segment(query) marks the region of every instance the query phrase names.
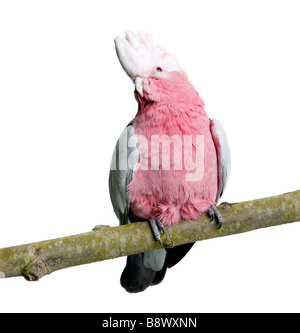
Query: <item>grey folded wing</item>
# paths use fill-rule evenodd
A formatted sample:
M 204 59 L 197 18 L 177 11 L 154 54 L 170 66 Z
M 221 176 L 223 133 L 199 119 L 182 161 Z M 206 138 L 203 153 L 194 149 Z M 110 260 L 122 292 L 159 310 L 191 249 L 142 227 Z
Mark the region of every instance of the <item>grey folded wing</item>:
M 131 122 L 124 130 L 119 138 L 115 147 L 111 163 L 109 177 L 109 189 L 111 201 L 116 215 L 121 225 L 126 224 L 131 222 L 128 215 L 129 213 L 130 204 L 127 198 L 126 191 L 127 193 L 127 186 L 132 179 L 134 170 L 138 161 L 138 157 L 137 138 L 134 133 L 134 128 Z
M 227 184 L 230 172 L 231 160 L 229 146 L 226 133 L 219 121 L 215 120 L 210 120 L 210 129 L 212 136 L 213 141 L 216 149 L 217 158 L 218 176 L 218 189 L 217 193 L 216 202 L 218 202 L 224 191 Z

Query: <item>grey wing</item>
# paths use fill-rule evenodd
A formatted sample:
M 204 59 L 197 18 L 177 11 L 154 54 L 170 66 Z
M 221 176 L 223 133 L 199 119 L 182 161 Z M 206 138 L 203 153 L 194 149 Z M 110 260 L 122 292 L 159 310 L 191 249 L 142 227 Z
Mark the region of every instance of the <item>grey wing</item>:
M 210 120 L 210 129 L 212 136 L 213 141 L 215 146 L 217 155 L 218 177 L 218 188 L 216 201 L 218 201 L 222 195 L 224 191 L 227 184 L 230 172 L 231 160 L 230 156 L 230 152 L 226 133 L 219 121 L 215 120 Z
M 123 131 L 116 145 L 111 162 L 109 178 L 109 188 L 110 196 L 114 211 L 118 218 L 121 225 L 126 224 L 131 222 L 128 216 L 130 204 L 126 196 L 127 186 L 130 182 L 132 180 L 134 169 L 138 161 L 138 157 L 137 138 L 134 133 L 134 128 L 131 123 Z

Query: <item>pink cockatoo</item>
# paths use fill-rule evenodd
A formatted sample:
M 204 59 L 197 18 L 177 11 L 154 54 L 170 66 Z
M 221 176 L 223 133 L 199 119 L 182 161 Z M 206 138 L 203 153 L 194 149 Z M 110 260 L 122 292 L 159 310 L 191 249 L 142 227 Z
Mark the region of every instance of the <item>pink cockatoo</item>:
M 155 239 L 161 243 L 160 232 L 164 232 L 164 226 L 178 223 L 182 220 L 192 221 L 199 218 L 205 212 L 221 226 L 222 218 L 216 207 L 217 202 L 222 194 L 228 180 L 230 165 L 230 155 L 225 132 L 218 121 L 209 119 L 204 108 L 204 103 L 174 56 L 161 47 L 154 44 L 151 36 L 142 32 L 137 33 L 127 32 L 125 38 L 116 37 L 115 42 L 117 55 L 123 68 L 135 85 L 135 97 L 138 103 L 138 111 L 134 119 L 128 124 L 117 143 L 112 160 L 109 182 L 111 200 L 116 214 L 121 224 L 137 221 L 148 221 L 153 232 Z M 121 285 L 129 292 L 139 292 L 145 290 L 148 286 L 158 284 L 163 280 L 166 270 L 176 264 L 189 251 L 193 243 L 166 249 L 161 249 L 128 256 L 126 266 L 121 277 Z

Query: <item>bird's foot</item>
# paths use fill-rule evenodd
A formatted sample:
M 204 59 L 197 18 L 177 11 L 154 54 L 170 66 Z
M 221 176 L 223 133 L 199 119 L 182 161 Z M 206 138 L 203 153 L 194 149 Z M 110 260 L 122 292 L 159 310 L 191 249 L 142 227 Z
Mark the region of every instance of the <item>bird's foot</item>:
M 222 226 L 222 216 L 216 207 L 217 206 L 211 206 L 206 213 L 207 213 L 207 214 L 211 219 L 212 220 L 216 220 L 216 221 L 218 225 L 217 229 L 218 228 L 219 230 Z
M 149 224 L 154 236 L 155 240 L 158 241 L 161 246 L 162 246 L 162 243 L 160 235 L 160 231 L 164 234 L 165 232 L 164 227 L 162 223 L 153 219 L 149 219 Z

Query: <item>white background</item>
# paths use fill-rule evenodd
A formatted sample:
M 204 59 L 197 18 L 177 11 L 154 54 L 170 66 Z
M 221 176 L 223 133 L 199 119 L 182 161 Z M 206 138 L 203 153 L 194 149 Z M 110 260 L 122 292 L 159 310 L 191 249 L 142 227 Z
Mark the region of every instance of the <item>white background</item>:
M 212 1 L 167 1 L 73 1 L 1 1 L 0 6 L 0 248 L 90 231 L 97 224 L 119 225 L 109 201 L 108 178 L 111 155 L 118 136 L 137 111 L 137 104 L 133 96 L 133 85 L 121 67 L 115 53 L 113 39 L 127 30 L 150 32 L 158 43 L 166 47 L 177 57 L 206 104 L 207 115 L 221 121 L 228 133 L 232 156 L 232 173 L 223 201 L 234 202 L 264 197 L 300 189 L 299 167 L 300 75 L 300 9 L 298 1 Z M 0 312 L 248 312 L 300 311 L 300 223 L 198 242 L 184 260 L 167 272 L 164 282 L 139 294 L 128 294 L 120 286 L 119 279 L 127 258 L 122 258 L 62 270 L 31 283 L 20 277 L 0 280 Z

